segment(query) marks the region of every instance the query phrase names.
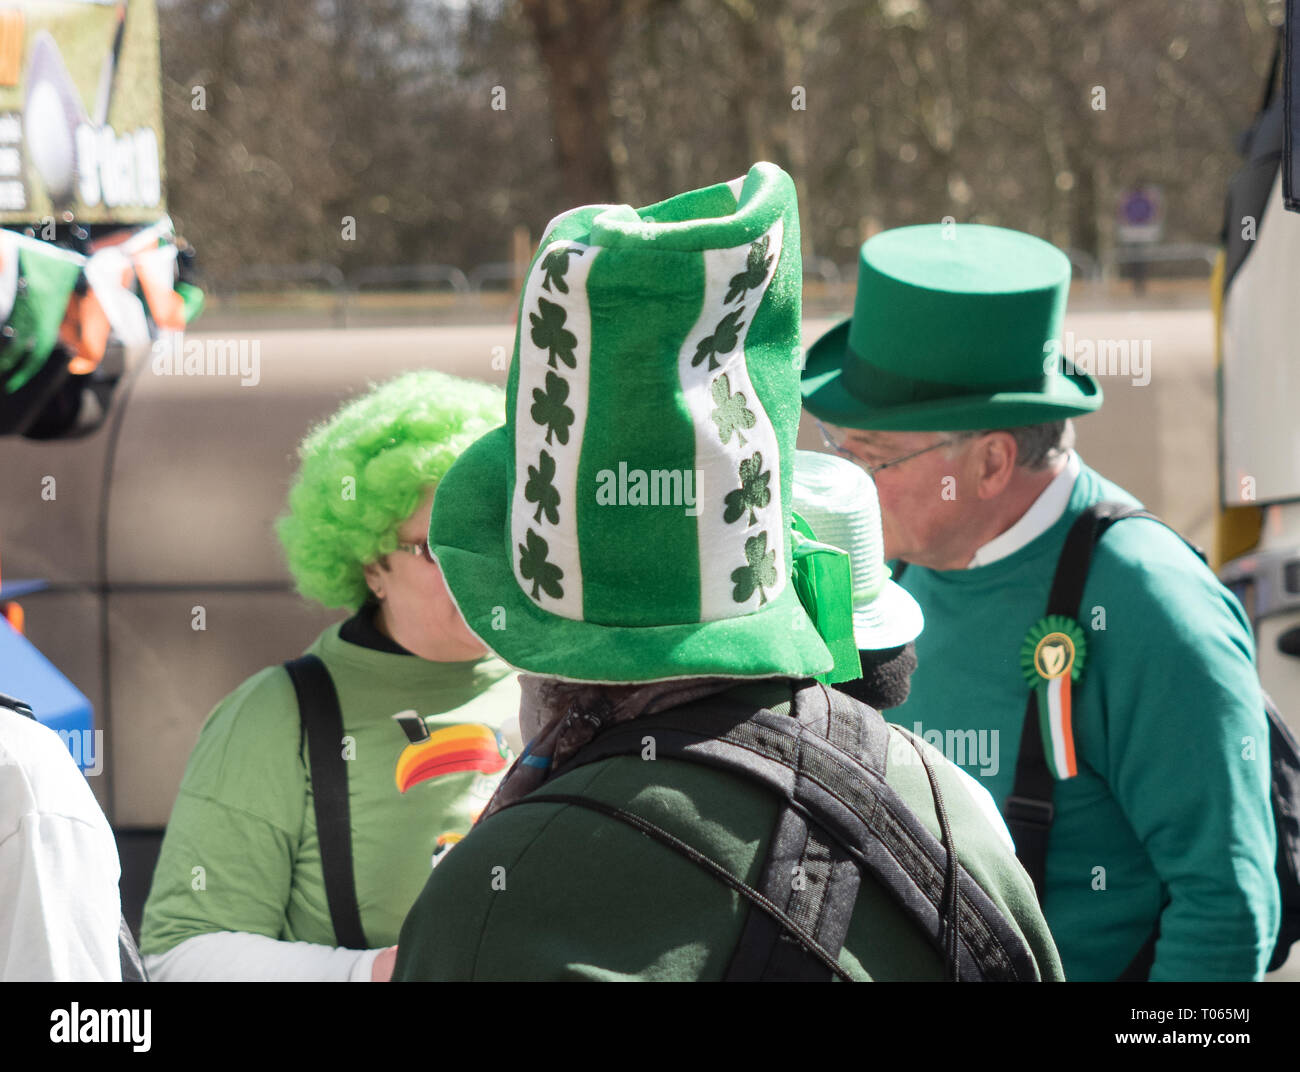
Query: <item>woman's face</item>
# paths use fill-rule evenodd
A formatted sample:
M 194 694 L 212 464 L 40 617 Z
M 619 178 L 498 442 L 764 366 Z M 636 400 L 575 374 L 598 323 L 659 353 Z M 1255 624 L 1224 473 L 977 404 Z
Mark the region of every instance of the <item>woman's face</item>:
M 386 566 L 377 562 L 365 568 L 366 581 L 382 605 L 375 622 L 380 631 L 417 656 L 434 661 L 466 661 L 487 654 L 487 649 L 469 629 L 453 602 L 438 565 L 419 555 L 403 550 L 398 550 L 386 556 Z M 427 539 L 434 492 L 429 491 L 414 512 L 397 528 L 398 542 L 408 544 L 421 544 Z

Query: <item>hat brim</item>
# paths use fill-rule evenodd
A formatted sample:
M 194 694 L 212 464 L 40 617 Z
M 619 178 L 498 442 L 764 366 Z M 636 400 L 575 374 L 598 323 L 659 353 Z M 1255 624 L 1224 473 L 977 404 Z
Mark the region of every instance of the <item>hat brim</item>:
M 849 320 L 844 321 L 818 339 L 808 352 L 801 385 L 805 408 L 814 416 L 841 427 L 889 431 L 964 431 L 991 428 L 1009 428 L 1055 421 L 1092 412 L 1101 407 L 1103 391 L 1093 375 L 1069 370 L 1048 377 L 1044 392 L 1014 392 L 998 391 L 975 393 L 899 405 L 874 406 L 850 393 L 843 382 L 842 369 L 848 350 Z
M 507 513 L 506 459 L 510 444 L 506 426 L 484 435 L 464 452 L 437 486 L 428 540 L 455 603 L 472 632 L 508 665 L 525 672 L 572 681 L 615 684 L 699 677 L 811 677 L 830 671 L 834 659 L 802 608 L 792 583 L 759 610 L 739 617 L 703 622 L 645 627 L 618 627 L 568 619 L 544 611 L 520 588 L 514 576 Z
M 859 650 L 883 650 L 901 646 L 914 640 L 922 632 L 924 624 L 923 612 L 914 597 L 894 581 L 886 581 L 881 590 L 871 602 L 853 611 L 855 639 Z

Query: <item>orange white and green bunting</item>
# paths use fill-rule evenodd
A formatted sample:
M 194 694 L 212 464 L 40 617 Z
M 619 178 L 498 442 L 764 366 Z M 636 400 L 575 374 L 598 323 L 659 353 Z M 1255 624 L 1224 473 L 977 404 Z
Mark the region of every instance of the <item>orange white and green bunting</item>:
M 1062 780 L 1074 777 L 1078 772 L 1072 717 L 1072 685 L 1081 675 L 1086 655 L 1086 638 L 1078 622 L 1062 615 L 1049 615 L 1035 624 L 1027 635 L 1020 651 L 1021 668 L 1027 682 L 1035 694 L 1045 757 L 1055 779 Z
M 178 241 L 171 219 L 166 217 L 147 227 L 121 230 L 98 238 L 87 254 L 69 250 L 35 237 L 0 227 L 0 326 L 6 330 L 0 338 L 0 396 L 15 394 L 42 370 L 59 342 L 69 354 L 68 371 L 75 375 L 88 375 L 100 365 L 111 337 L 122 345 L 128 364 L 145 356 L 160 332 L 180 333 L 202 308 L 203 292 L 177 278 Z

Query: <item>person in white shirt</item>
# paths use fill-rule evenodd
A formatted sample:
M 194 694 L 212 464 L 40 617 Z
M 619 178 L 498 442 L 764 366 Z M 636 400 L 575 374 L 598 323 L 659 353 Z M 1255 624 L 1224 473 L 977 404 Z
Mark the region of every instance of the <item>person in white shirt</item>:
M 113 833 L 86 780 L 57 733 L 0 702 L 0 981 L 122 981 L 119 947 L 120 903 L 120 865 Z

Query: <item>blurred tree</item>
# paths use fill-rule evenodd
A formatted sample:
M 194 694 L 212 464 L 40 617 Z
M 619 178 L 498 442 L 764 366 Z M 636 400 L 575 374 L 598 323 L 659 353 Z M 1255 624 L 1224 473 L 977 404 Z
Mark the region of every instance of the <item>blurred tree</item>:
M 610 64 L 625 16 L 621 0 L 519 0 L 532 29 L 549 80 L 552 120 L 556 137 L 556 157 L 565 190 L 577 204 L 612 202 L 617 186 L 611 149 Z
M 755 159 L 770 159 L 791 171 L 800 192 L 804 252 L 849 266 L 862 239 L 878 228 L 952 218 L 1014 226 L 1096 255 L 1113 243 L 1116 197 L 1131 184 L 1158 183 L 1166 193 L 1168 240 L 1214 241 L 1226 179 L 1236 165 L 1235 138 L 1252 114 L 1271 48 L 1279 0 L 871 0 L 372 0 L 270 5 L 248 0 L 160 0 L 169 194 L 172 209 L 211 274 L 232 275 L 243 265 L 323 260 L 350 270 L 367 265 L 438 262 L 464 267 L 508 259 L 512 230 L 524 224 L 535 240 L 547 219 L 575 204 L 615 200 L 643 204 L 741 174 Z M 193 107 L 198 85 L 206 89 L 206 110 Z
M 544 82 L 525 28 L 507 3 L 466 5 L 451 0 L 379 0 L 364 4 L 327 0 L 291 5 L 260 5 L 253 0 L 166 0 L 160 5 L 169 203 L 210 277 L 235 277 L 243 264 L 273 265 L 317 260 L 352 268 L 372 265 L 435 262 L 465 266 L 508 260 L 511 232 L 519 222 L 544 223 L 561 197 L 545 129 L 549 119 Z M 202 85 L 207 108 L 195 108 L 194 87 Z M 493 109 L 493 92 L 500 86 L 505 107 Z

